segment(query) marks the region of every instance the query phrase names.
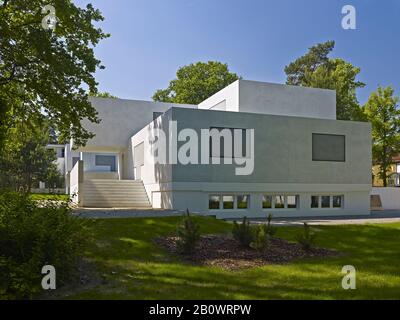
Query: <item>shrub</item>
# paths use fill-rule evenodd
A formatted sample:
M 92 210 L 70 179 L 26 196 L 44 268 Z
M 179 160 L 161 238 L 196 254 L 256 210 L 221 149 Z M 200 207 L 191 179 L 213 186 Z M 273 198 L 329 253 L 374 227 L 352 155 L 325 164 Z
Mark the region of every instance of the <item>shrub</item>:
M 303 229 L 302 229 L 301 233 L 298 234 L 296 238 L 298 242 L 302 247 L 305 251 L 309 251 L 313 248 L 315 243 L 315 239 L 316 235 L 307 223 L 304 223 Z
M 276 228 L 271 225 L 271 221 L 273 217 L 273 216 L 270 212 L 267 217 L 267 225 L 265 227 L 265 231 L 267 235 L 271 238 L 275 235 L 276 231 L 277 231 Z
M 268 247 L 269 243 L 269 236 L 266 232 L 266 230 L 265 225 L 260 225 L 255 229 L 254 234 L 254 240 L 250 243 L 250 247 L 256 250 L 261 251 Z
M 242 245 L 248 247 L 253 241 L 254 236 L 248 220 L 247 221 L 247 217 L 243 217 L 243 221 L 239 225 L 235 220 L 234 222 L 232 232 L 234 239 L 236 239 Z
M 40 271 L 44 265 L 51 265 L 55 267 L 57 288 L 67 282 L 75 272 L 79 256 L 87 237 L 84 225 L 84 220 L 71 216 L 68 204 L 55 205 L 50 203 L 41 204 L 40 208 L 27 195 L 16 193 L 1 193 L 0 198 L 0 299 L 22 299 L 31 298 L 41 292 L 41 281 L 43 276 Z
M 185 254 L 189 254 L 194 251 L 199 240 L 200 239 L 199 226 L 196 222 L 190 215 L 189 210 L 187 211 L 177 228 L 177 232 L 178 238 L 177 245 L 178 251 Z

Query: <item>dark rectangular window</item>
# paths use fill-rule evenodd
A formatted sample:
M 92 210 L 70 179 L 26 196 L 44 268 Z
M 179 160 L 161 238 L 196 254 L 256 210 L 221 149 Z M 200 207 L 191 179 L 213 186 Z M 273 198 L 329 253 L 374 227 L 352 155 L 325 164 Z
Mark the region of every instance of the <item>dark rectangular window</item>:
M 220 196 L 218 195 L 210 195 L 209 198 L 209 209 L 219 209 L 220 207 Z
M 113 155 L 96 155 L 95 158 L 95 165 L 98 166 L 109 166 L 111 172 L 115 172 L 116 170 L 116 157 Z
M 282 195 L 276 195 L 275 198 L 274 204 L 275 204 L 274 208 L 277 209 L 283 209 L 285 206 L 285 197 Z
M 291 196 L 287 196 L 287 208 L 292 209 L 294 209 L 298 207 L 298 199 L 299 197 L 295 195 Z
M 342 208 L 342 202 L 343 196 L 333 196 L 333 208 Z
M 263 195 L 263 198 L 262 205 L 264 209 L 271 209 L 272 207 L 272 195 Z
M 239 146 L 237 148 L 239 151 L 239 157 L 246 157 L 246 129 L 232 128 L 214 127 L 210 127 L 210 133 L 212 133 L 212 130 L 216 130 L 220 135 L 214 135 L 214 139 L 219 139 L 220 145 L 219 151 L 217 150 L 213 150 L 213 135 L 210 136 L 209 151 L 210 149 L 210 157 L 214 157 L 223 158 L 225 157 L 225 151 L 224 147 L 225 143 L 225 138 L 221 132 L 226 129 L 229 130 L 231 138 L 231 157 L 235 159 L 235 144 Z M 240 132 L 239 136 L 242 138 L 239 141 L 235 139 L 235 130 Z
M 321 208 L 330 208 L 330 196 L 321 196 Z
M 326 134 L 312 133 L 312 161 L 322 161 L 345 162 L 345 135 Z
M 234 196 L 232 195 L 223 195 L 222 197 L 223 205 L 223 209 L 234 209 Z
M 311 196 L 311 208 L 318 208 L 319 206 L 319 196 Z
M 238 195 L 237 198 L 237 209 L 247 209 L 249 206 L 249 200 L 250 196 L 248 195 Z

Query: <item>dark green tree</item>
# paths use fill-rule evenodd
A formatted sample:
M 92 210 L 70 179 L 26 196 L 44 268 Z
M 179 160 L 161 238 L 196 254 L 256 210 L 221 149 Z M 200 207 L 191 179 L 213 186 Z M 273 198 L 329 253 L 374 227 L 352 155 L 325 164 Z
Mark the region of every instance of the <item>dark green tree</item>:
M 29 192 L 34 184 L 40 181 L 46 181 L 49 176 L 49 172 L 54 172 L 56 156 L 53 151 L 46 148 L 50 138 L 49 126 L 46 122 L 42 122 L 40 126 L 33 126 L 29 123 L 20 120 L 15 126 L 9 129 L 7 137 L 3 141 L 4 145 L 0 154 L 0 188 L 8 188 L 19 191 L 24 191 Z
M 240 79 L 238 75 L 230 72 L 227 65 L 220 62 L 212 61 L 206 62 L 208 63 L 200 62 L 184 66 L 178 69 L 175 79 L 171 81 L 166 89 L 160 89 L 155 92 L 153 96 L 154 101 L 190 104 L 198 104 L 238 79 Z
M 399 97 L 394 96 L 394 90 L 391 86 L 384 88 L 378 87 L 377 91 L 371 94 L 364 108 L 365 115 L 372 126 L 373 150 L 373 163 L 379 166 L 379 175 L 382 180 L 385 187 L 387 186 L 387 174 L 389 166 L 392 164 L 392 158 L 400 152 L 400 110 L 398 104 L 400 100 Z
M 362 111 L 359 105 L 356 94 L 356 89 L 366 85 L 356 79 L 361 69 L 342 59 L 328 57 L 329 53 L 333 50 L 335 44 L 333 40 L 311 47 L 307 53 L 285 67 L 285 72 L 287 76 L 287 84 L 301 86 L 336 90 L 337 119 L 344 120 L 364 120 Z
M 103 20 L 102 14 L 90 4 L 83 8 L 78 7 L 70 0 L 3 0 L 0 4 L 0 141 L 5 138 L 7 129 L 12 127 L 15 120 L 21 118 L 32 120 L 38 119 L 38 114 L 45 114 L 52 122 L 63 139 L 73 137 L 77 144 L 82 144 L 93 135 L 81 126 L 81 119 L 86 118 L 93 122 L 99 122 L 96 112 L 89 102 L 87 92 L 97 92 L 97 83 L 94 78 L 94 74 L 98 68 L 103 68 L 99 60 L 95 58 L 93 48 L 107 35 L 93 23 Z M 55 16 L 51 16 L 57 21 L 54 29 L 45 28 L 50 12 L 45 8 L 49 4 L 55 8 Z

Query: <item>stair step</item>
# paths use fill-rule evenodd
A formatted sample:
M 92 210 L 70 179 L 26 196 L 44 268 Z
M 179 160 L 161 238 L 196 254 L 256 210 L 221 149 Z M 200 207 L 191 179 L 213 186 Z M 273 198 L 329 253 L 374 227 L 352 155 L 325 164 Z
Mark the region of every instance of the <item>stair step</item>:
M 145 189 L 141 181 L 127 180 L 94 179 L 84 182 L 83 188 L 84 200 L 83 202 L 85 207 L 110 208 L 128 208 L 147 209 L 151 209 L 152 207 L 150 203 Z

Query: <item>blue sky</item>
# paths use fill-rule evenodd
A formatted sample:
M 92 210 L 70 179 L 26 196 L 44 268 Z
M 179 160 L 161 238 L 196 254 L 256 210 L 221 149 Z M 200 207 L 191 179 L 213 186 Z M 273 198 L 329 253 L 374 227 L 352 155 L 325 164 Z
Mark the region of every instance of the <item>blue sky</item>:
M 361 68 L 359 79 L 368 85 L 357 92 L 361 103 L 365 103 L 369 95 L 379 85 L 391 85 L 396 89 L 396 94 L 400 96 L 400 0 L 392 0 L 238 0 L 75 0 L 75 4 L 82 5 L 89 2 L 101 10 L 106 20 L 99 25 L 103 30 L 111 34 L 110 38 L 103 41 L 95 50 L 97 56 L 107 68 L 96 74 L 100 91 L 107 91 L 121 98 L 150 100 L 154 91 L 159 88 L 165 88 L 170 80 L 174 78 L 178 67 L 192 62 L 214 60 L 228 63 L 231 70 L 237 73 L 245 79 L 281 83 L 285 82 L 284 66 L 306 52 L 308 47 L 327 40 L 335 40 L 337 44 L 331 57 L 341 57 Z M 357 30 L 344 30 L 341 26 L 341 8 L 348 3 L 357 9 Z

